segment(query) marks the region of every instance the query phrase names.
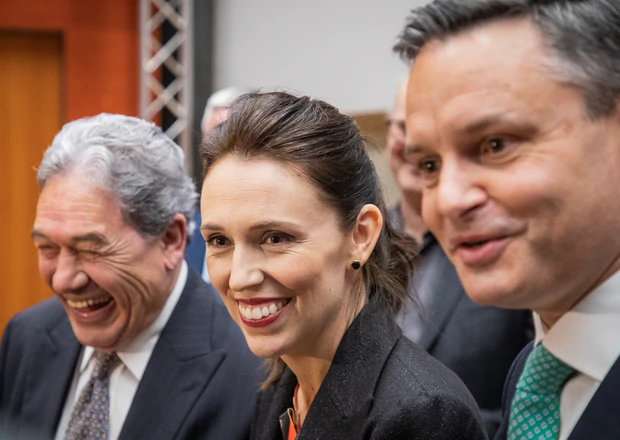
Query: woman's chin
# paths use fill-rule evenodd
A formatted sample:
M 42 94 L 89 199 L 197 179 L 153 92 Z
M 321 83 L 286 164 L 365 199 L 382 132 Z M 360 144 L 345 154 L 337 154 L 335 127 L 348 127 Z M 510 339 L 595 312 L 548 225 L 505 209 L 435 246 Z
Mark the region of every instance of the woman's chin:
M 285 351 L 282 347 L 276 347 L 268 345 L 254 341 L 248 340 L 248 345 L 253 354 L 260 358 L 267 359 L 272 359 L 281 357 Z

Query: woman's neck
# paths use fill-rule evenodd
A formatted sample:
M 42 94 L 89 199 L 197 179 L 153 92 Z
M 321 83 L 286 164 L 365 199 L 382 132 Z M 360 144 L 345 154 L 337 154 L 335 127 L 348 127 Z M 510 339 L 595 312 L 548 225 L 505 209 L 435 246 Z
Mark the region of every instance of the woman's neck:
M 344 317 L 340 320 L 341 326 L 334 325 L 330 326 L 334 330 L 331 335 L 318 338 L 321 342 L 320 347 L 316 347 L 313 353 L 301 355 L 288 354 L 281 357 L 282 359 L 296 376 L 299 386 L 297 393 L 296 405 L 299 427 L 303 424 L 309 409 L 318 391 L 330 368 L 337 349 L 346 331 L 352 322 L 362 309 L 366 302 L 366 296 L 361 294 L 358 304 L 354 306 L 352 318 L 350 314 L 348 320 Z
M 299 426 L 303 425 L 309 409 L 331 365 L 332 361 L 318 358 L 296 358 L 291 365 L 287 363 L 297 378 L 299 386 L 295 403 Z

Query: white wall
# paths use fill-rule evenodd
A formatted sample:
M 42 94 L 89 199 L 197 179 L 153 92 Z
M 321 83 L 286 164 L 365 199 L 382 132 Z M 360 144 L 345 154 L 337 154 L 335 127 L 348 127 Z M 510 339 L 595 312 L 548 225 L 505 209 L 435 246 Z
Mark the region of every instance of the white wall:
M 392 52 L 392 48 L 410 10 L 427 1 L 419 0 L 217 0 L 215 8 L 215 89 L 233 85 L 243 85 L 252 87 L 283 88 L 305 93 L 323 99 L 340 108 L 342 112 L 354 113 L 382 111 L 390 107 L 399 82 L 408 73 L 405 64 Z

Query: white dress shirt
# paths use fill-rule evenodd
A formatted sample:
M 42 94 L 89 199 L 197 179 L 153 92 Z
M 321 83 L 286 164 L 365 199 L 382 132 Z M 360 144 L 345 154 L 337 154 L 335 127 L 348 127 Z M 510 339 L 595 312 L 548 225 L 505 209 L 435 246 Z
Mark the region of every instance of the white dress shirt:
M 577 374 L 567 382 L 560 397 L 561 426 L 558 440 L 566 440 L 570 434 L 603 380 L 620 355 L 620 270 L 585 297 L 571 310 L 564 315 L 550 328 L 544 325 L 538 314 L 534 312 L 534 322 L 536 334 L 536 343 L 542 342 L 545 347 L 559 359 L 576 370 Z
M 176 283 L 161 312 L 152 324 L 144 330 L 127 346 L 116 353 L 122 362 L 110 371 L 109 388 L 110 407 L 109 412 L 109 427 L 108 440 L 116 440 L 120 433 L 134 396 L 152 353 L 162 331 L 169 319 L 177 303 L 186 284 L 188 272 L 187 263 L 183 261 Z M 55 440 L 63 440 L 74 408 L 81 392 L 88 382 L 91 376 L 95 365 L 94 348 L 86 345 L 83 350 L 75 372 L 71 387 L 68 394 L 56 434 Z

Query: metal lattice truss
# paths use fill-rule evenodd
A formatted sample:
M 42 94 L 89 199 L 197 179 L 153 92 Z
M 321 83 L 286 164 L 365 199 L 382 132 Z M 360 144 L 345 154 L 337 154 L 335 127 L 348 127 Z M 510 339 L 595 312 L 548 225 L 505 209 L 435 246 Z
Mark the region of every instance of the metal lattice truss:
M 192 101 L 193 89 L 192 66 L 192 24 L 191 15 L 193 8 L 193 0 L 140 0 L 140 115 L 143 119 L 160 122 L 165 108 L 175 121 L 164 130 L 168 136 L 178 142 L 185 152 L 187 172 L 191 172 L 192 156 L 191 151 L 192 135 Z M 170 23 L 168 29 L 173 29 L 173 34 L 163 42 L 164 22 Z

